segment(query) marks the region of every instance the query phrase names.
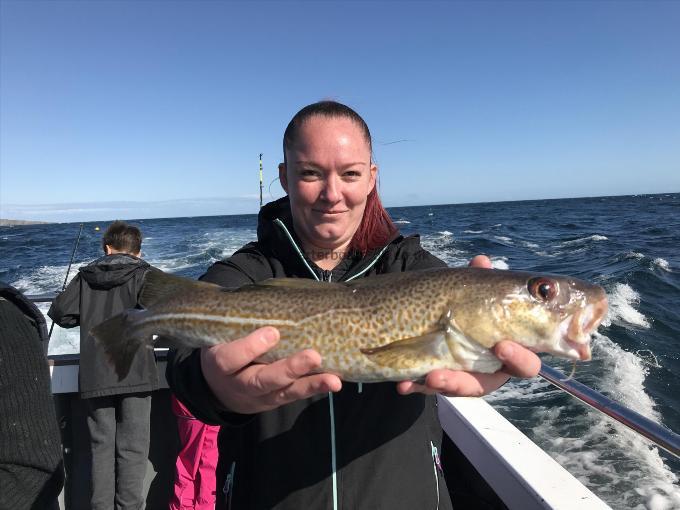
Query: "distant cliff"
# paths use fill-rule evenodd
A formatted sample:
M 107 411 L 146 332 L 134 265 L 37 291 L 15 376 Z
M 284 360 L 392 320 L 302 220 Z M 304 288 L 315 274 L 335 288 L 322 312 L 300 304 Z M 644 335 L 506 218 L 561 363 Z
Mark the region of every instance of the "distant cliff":
M 7 226 L 22 225 L 45 224 L 49 223 L 50 222 L 35 221 L 23 220 L 1 219 L 0 217 L 0 226 Z

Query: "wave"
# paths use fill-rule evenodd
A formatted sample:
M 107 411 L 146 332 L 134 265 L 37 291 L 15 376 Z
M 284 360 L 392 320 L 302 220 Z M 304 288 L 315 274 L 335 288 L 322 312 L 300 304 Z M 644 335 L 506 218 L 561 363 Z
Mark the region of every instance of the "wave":
M 598 241 L 605 241 L 609 238 L 603 235 L 595 234 L 588 236 L 569 240 L 561 242 L 556 246 L 561 247 L 571 246 L 573 245 L 585 243 L 589 241 L 597 242 Z
M 546 251 L 535 251 L 537 252 L 533 252 L 538 256 L 543 257 L 554 258 L 560 255 L 562 252 L 559 251 L 554 253 L 550 253 Z
M 482 230 L 466 230 L 462 232 L 464 233 L 471 234 L 479 234 L 485 232 Z
M 650 328 L 649 322 L 645 316 L 634 307 L 639 303 L 640 296 L 630 285 L 623 283 L 616 283 L 613 288 L 608 294 L 609 304 L 609 309 L 607 315 L 602 323 L 603 326 L 608 327 L 615 323 L 620 325 L 624 323 L 645 328 Z
M 500 256 L 502 257 L 491 257 L 492 268 L 497 269 L 503 270 L 507 270 L 509 269 L 509 265 L 507 263 L 508 258 L 506 257 Z
M 394 223 L 397 224 L 410 224 L 411 222 L 407 220 L 401 219 L 399 220 L 394 220 Z
M 241 247 L 257 238 L 255 229 L 231 228 L 212 229 L 207 232 L 203 232 L 170 247 L 173 251 L 169 253 L 168 246 L 164 243 L 151 241 L 144 246 L 143 250 L 147 255 L 146 260 L 151 264 L 165 271 L 182 274 L 186 276 L 197 277 L 206 271 L 209 266 L 218 261 L 230 256 Z
M 504 243 L 511 244 L 513 244 L 513 240 L 511 238 L 504 236 L 494 236 L 494 239 L 498 240 Z
M 466 253 L 466 252 L 455 247 L 454 242 L 453 233 L 449 231 L 445 230 L 432 234 L 428 234 L 421 237 L 422 246 L 428 251 L 445 262 L 451 267 L 455 267 L 467 265 L 470 257 Z
M 659 257 L 652 259 L 649 263 L 649 268 L 652 269 L 657 268 L 662 270 L 666 272 L 672 272 L 669 262 L 666 259 Z M 638 252 L 628 252 L 623 255 L 623 259 L 649 260 L 649 258 L 642 253 Z
M 672 272 L 669 265 L 668 261 L 662 258 L 655 258 L 652 262 L 653 265 L 667 272 Z
M 22 276 L 10 284 L 26 294 L 44 294 L 57 292 L 61 290 L 69 265 L 44 265 L 34 269 L 31 273 Z M 90 261 L 84 261 L 72 264 L 68 276 L 67 285 L 73 279 L 78 272 L 79 268 L 85 266 Z

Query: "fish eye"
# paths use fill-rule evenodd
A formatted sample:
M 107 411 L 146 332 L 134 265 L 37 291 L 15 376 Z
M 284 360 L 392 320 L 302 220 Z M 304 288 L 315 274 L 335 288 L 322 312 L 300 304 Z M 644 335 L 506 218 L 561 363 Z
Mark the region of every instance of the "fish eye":
M 557 286 L 554 281 L 544 277 L 536 277 L 538 278 L 533 278 L 528 281 L 527 288 L 530 294 L 535 298 L 541 301 L 547 302 L 552 300 L 557 294 Z

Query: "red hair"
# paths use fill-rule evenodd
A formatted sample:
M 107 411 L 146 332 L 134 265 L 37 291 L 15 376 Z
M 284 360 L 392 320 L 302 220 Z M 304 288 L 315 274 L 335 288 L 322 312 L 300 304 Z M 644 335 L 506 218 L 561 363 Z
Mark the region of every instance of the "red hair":
M 354 235 L 350 244 L 349 249 L 358 251 L 365 255 L 369 251 L 386 245 L 398 231 L 390 216 L 383 206 L 377 192 L 377 181 L 376 184 L 367 197 L 367 201 L 361 223 Z

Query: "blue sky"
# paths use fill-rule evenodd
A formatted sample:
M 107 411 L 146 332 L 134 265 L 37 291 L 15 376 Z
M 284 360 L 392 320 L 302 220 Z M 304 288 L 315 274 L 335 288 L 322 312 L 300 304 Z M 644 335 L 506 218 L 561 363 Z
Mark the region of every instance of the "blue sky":
M 665 192 L 680 192 L 680 2 L 387 2 L 51 1 L 1 0 L 0 15 L 0 217 L 62 221 L 258 212 L 258 153 L 264 153 L 265 199 L 283 195 L 275 179 L 284 127 L 299 107 L 329 97 L 350 104 L 366 119 L 373 134 L 383 200 L 389 206 Z

